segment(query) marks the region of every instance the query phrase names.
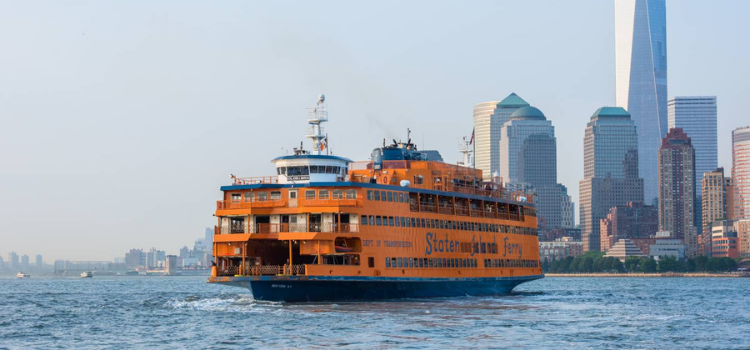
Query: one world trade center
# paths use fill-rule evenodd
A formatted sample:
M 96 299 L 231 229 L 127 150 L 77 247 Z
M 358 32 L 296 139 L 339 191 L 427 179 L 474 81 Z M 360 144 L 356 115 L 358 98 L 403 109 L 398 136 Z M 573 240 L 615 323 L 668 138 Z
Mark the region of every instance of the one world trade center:
M 668 118 L 667 101 L 667 71 L 666 14 L 665 0 L 615 0 L 616 102 L 617 106 L 625 108 L 630 114 L 636 125 L 638 134 L 639 174 L 644 180 L 644 198 L 648 205 L 658 196 L 658 152 L 661 140 L 667 133 Z

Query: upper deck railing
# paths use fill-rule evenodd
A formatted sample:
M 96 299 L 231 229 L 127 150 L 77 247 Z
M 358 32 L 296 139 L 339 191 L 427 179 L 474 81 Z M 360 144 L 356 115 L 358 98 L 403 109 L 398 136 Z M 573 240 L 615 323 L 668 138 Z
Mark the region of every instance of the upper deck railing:
M 247 178 L 232 177 L 233 185 L 242 185 L 265 184 L 278 184 L 278 176 L 263 176 L 261 177 L 245 177 Z

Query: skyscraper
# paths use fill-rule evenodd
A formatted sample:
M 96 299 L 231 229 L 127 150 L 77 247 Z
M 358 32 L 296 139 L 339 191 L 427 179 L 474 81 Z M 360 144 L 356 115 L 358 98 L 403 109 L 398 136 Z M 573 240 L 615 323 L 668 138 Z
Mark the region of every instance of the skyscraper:
M 502 126 L 509 120 L 512 113 L 519 108 L 529 106 L 527 102 L 514 93 L 512 93 L 501 101 L 493 101 L 481 103 L 474 106 L 474 110 L 475 154 L 475 167 L 483 171 L 483 176 L 485 180 L 490 180 L 494 173 L 499 172 L 500 143 Z
M 606 217 L 602 219 L 600 224 L 601 240 L 601 251 L 609 250 L 619 239 L 629 239 L 638 245 L 640 241 L 649 239 L 657 233 L 659 224 L 658 219 L 658 211 L 656 207 L 643 204 L 639 202 L 630 202 L 624 205 L 618 205 L 610 209 Z
M 500 153 L 500 175 L 506 184 L 517 185 L 527 185 L 531 187 L 536 195 L 535 199 L 540 230 L 544 230 L 564 227 L 562 214 L 566 202 L 570 202 L 565 187 L 557 183 L 557 173 L 556 140 L 552 124 L 539 109 L 529 106 L 519 108 L 513 112 L 501 130 Z
M 8 265 L 9 263 L 9 268 L 13 270 L 14 269 L 18 269 L 20 266 L 19 257 L 17 253 L 15 252 L 10 252 L 9 255 L 9 260 Z
M 712 222 L 719 219 L 729 219 L 729 200 L 731 199 L 732 177 L 725 177 L 724 168 L 718 168 L 705 173 L 702 182 L 702 190 L 703 194 L 702 201 L 703 226 L 702 233 L 711 233 Z
M 659 230 L 670 232 L 672 238 L 682 239 L 686 247 L 686 255 L 693 258 L 697 253 L 697 231 L 694 220 L 695 216 L 695 153 L 691 143 L 691 139 L 680 128 L 670 129 L 663 141 L 658 155 L 659 167 Z
M 667 120 L 667 58 L 666 13 L 665 0 L 615 0 L 616 100 L 616 104 L 629 112 L 638 130 L 639 174 L 644 180 L 645 201 L 649 203 L 657 197 L 657 156 L 661 138 L 666 134 L 668 125 Z
M 668 102 L 668 128 L 680 128 L 690 137 L 695 153 L 695 169 L 696 183 L 701 185 L 704 173 L 710 172 L 716 169 L 718 165 L 717 142 L 717 101 L 715 96 L 693 96 L 689 97 L 673 97 Z M 696 196 L 701 197 L 702 190 L 699 186 L 696 190 Z
M 732 133 L 732 154 L 733 166 L 732 170 L 733 192 L 733 198 L 734 204 L 732 208 L 735 220 L 750 219 L 750 126 L 735 129 Z
M 552 184 L 556 183 L 557 170 L 556 165 L 556 142 L 554 134 L 554 128 L 539 109 L 529 106 L 518 109 L 510 115 L 509 120 L 502 126 L 500 144 L 500 174 L 504 182 L 524 182 L 534 186 Z M 523 163 L 522 167 L 526 181 L 519 181 L 519 162 Z M 527 161 L 518 158 L 522 152 L 526 158 L 536 157 Z
M 37 254 L 35 258 L 35 265 L 37 268 L 41 268 L 43 264 L 43 260 L 42 255 L 38 254 Z
M 581 235 L 585 251 L 600 251 L 600 220 L 605 218 L 610 208 L 630 202 L 643 202 L 643 179 L 638 177 L 638 137 L 634 123 L 631 119 L 629 113 L 620 107 L 604 107 L 597 110 L 592 116 L 586 128 L 584 140 L 584 179 L 580 181 L 580 214 Z
M 21 258 L 21 268 L 22 270 L 27 271 L 28 270 L 30 266 L 30 262 L 29 257 L 27 254 L 24 254 Z

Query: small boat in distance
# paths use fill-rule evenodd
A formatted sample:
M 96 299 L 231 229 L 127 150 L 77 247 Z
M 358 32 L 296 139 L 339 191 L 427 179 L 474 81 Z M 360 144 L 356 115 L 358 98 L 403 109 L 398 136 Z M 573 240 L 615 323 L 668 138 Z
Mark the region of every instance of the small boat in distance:
M 93 277 L 93 273 L 90 271 L 84 271 L 86 272 L 82 272 L 80 275 L 81 278 L 91 278 Z
M 18 278 L 29 278 L 32 277 L 28 274 L 22 272 L 18 272 L 16 276 Z

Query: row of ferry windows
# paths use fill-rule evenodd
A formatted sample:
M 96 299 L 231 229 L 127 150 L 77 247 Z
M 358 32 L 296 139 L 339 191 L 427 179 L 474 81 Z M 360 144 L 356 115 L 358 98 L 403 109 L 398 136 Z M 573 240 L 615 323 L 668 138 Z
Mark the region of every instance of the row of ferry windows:
M 302 166 L 280 167 L 277 168 L 277 174 L 280 175 L 295 176 L 315 174 L 339 174 L 348 172 L 348 168 L 345 167 L 333 166 L 311 165 L 309 166 Z
M 351 199 L 357 199 L 357 189 L 349 189 L 345 190 L 337 189 L 332 190 L 324 189 L 320 190 L 305 190 L 305 199 L 315 199 L 317 194 L 317 199 L 344 199 L 342 198 Z M 244 192 L 244 202 L 265 201 L 269 201 L 269 192 Z M 281 200 L 281 191 L 270 191 L 270 200 Z M 236 193 L 231 195 L 231 200 L 234 202 L 239 202 L 242 198 L 242 194 Z
M 474 268 L 478 267 L 476 259 L 458 258 L 394 258 L 389 257 L 385 258 L 385 268 Z
M 538 268 L 538 261 L 534 260 L 527 260 L 505 259 L 485 259 L 484 262 L 485 267 L 490 268 Z
M 317 191 L 317 199 L 330 199 L 328 198 L 336 199 L 343 199 L 345 195 L 346 199 L 356 199 L 357 195 L 357 189 L 350 189 L 344 190 L 338 189 L 330 190 L 326 189 L 322 189 Z M 316 190 L 305 190 L 305 199 L 316 199 Z
M 435 229 L 441 229 L 465 231 L 480 232 L 501 232 L 537 236 L 537 229 L 514 226 L 494 224 L 480 223 L 460 221 L 442 220 L 407 217 L 362 215 L 361 225 L 380 226 L 407 227 Z
M 382 201 L 393 202 L 408 203 L 408 194 L 402 192 L 398 192 L 371 190 L 367 190 L 367 199 L 369 200 Z

